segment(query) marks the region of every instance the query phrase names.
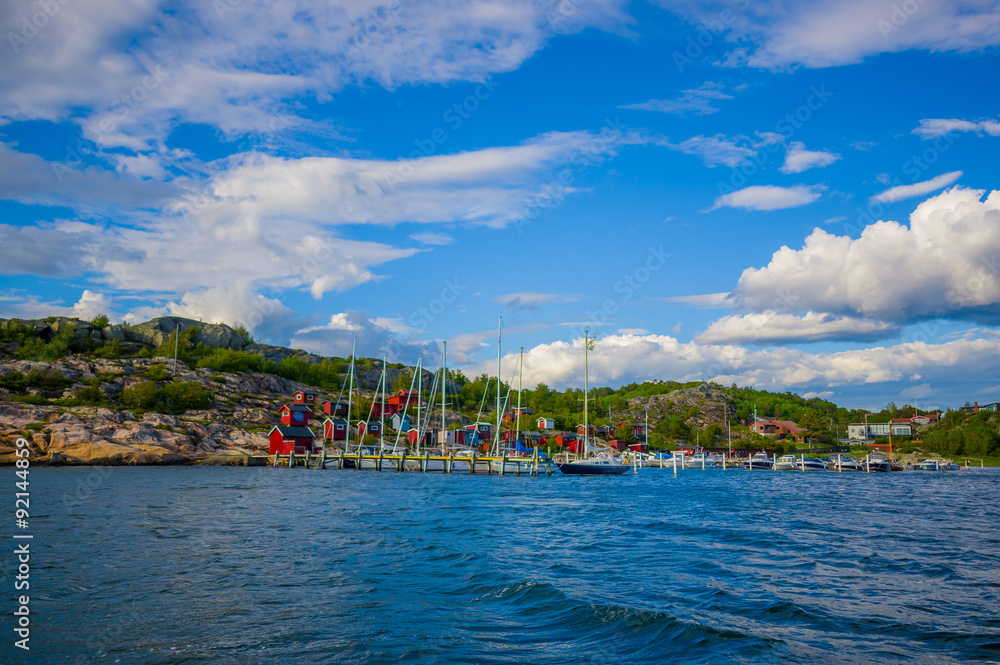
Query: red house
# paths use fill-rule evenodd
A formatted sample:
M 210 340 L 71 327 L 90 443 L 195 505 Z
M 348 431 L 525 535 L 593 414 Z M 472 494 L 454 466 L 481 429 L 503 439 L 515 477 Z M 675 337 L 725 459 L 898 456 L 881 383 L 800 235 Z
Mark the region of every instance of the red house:
M 576 442 L 577 438 L 576 434 L 568 432 L 562 432 L 553 437 L 554 443 L 560 447 L 567 447 Z
M 789 421 L 758 418 L 748 427 L 753 431 L 764 436 L 780 437 L 790 436 L 797 441 L 801 441 L 805 438 L 802 429 L 796 423 Z
M 385 415 L 390 417 L 398 413 L 402 413 L 406 408 L 408 399 L 411 408 L 416 408 L 419 401 L 419 395 L 417 390 L 399 390 L 396 394 L 387 398 Z M 375 409 L 379 409 L 378 404 Z
M 307 406 L 303 404 L 293 404 L 289 405 L 285 404 L 279 409 L 280 419 L 283 425 L 290 426 L 307 427 L 312 416 L 312 410 Z
M 578 435 L 583 436 L 585 432 L 584 424 L 579 424 L 576 429 Z M 596 427 L 592 424 L 588 426 L 590 436 L 594 436 Z
M 274 426 L 269 434 L 269 454 L 278 454 L 285 455 L 293 453 L 317 452 L 320 447 L 316 446 L 314 433 L 307 427 Z
M 342 418 L 327 418 L 323 423 L 323 439 L 329 441 L 346 441 L 348 438 L 348 424 L 346 420 Z
M 306 390 L 297 391 L 293 396 L 293 400 L 295 404 L 315 405 L 318 393 Z
M 325 415 L 336 417 L 343 417 L 347 415 L 349 406 L 348 402 L 339 400 L 335 402 L 324 401 L 322 405 L 322 410 Z
M 432 430 L 428 431 L 425 431 L 419 442 L 420 447 L 425 448 L 432 447 L 437 439 L 437 430 Z M 407 434 L 410 445 L 416 446 L 418 443 L 418 438 L 419 434 L 417 429 L 411 429 Z
M 378 437 L 381 432 L 381 423 L 377 420 L 370 420 L 369 422 L 361 421 L 358 426 L 359 437 L 363 437 L 367 434 Z

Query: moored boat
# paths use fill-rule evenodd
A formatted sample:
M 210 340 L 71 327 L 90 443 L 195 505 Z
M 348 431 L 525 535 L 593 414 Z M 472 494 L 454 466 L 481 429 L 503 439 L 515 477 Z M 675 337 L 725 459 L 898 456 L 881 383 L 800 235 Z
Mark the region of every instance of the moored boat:
M 837 457 L 830 457 L 829 468 L 838 471 L 864 471 L 863 465 L 855 459 L 851 457 L 840 455 L 835 456 Z
M 798 462 L 794 455 L 783 455 L 773 463 L 773 469 L 778 471 L 787 470 L 796 470 Z
M 773 459 L 768 457 L 766 451 L 760 451 L 750 456 L 744 464 L 744 467 L 750 470 L 768 470 L 772 469 L 774 461 Z
M 589 443 L 589 376 L 588 353 L 591 342 L 589 338 L 589 331 L 585 331 L 584 349 L 585 367 L 584 421 L 583 458 L 574 460 L 555 463 L 563 474 L 570 475 L 621 475 L 633 468 L 623 463 L 614 457 L 610 452 L 602 451 L 595 455 L 591 454 Z

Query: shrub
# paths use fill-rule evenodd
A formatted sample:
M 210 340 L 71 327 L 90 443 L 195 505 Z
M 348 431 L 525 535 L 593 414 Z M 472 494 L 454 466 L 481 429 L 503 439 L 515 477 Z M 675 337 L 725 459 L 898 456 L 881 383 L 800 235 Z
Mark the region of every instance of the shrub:
M 189 409 L 205 409 L 211 405 L 211 394 L 198 383 L 193 382 L 180 382 L 167 384 L 159 391 L 158 402 L 171 411 L 183 411 Z
M 97 328 L 102 329 L 109 326 L 110 321 L 106 314 L 100 314 L 91 319 L 90 323 Z
M 144 410 L 153 407 L 157 400 L 157 389 L 155 383 L 146 381 L 132 385 L 125 389 L 122 394 L 122 401 L 127 407 Z
M 140 376 L 155 381 L 164 381 L 167 377 L 166 365 L 162 363 L 156 363 Z
M 94 352 L 95 356 L 107 359 L 113 359 L 120 358 L 125 356 L 124 347 L 121 341 L 117 339 L 112 339 Z

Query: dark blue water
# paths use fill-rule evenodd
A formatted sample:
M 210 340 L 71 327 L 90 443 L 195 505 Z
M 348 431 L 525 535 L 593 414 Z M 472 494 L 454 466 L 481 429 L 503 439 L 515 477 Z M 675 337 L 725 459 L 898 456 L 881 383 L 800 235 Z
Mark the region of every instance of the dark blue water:
M 1000 660 L 1000 474 L 993 471 L 875 474 L 713 471 L 644 470 L 638 477 L 508 477 L 330 470 L 172 467 L 168 468 L 32 469 L 31 654 L 13 648 L 11 613 L 5 608 L 3 662 L 56 663 L 595 663 L 828 663 L 967 662 Z M 17 567 L 9 555 L 5 571 Z

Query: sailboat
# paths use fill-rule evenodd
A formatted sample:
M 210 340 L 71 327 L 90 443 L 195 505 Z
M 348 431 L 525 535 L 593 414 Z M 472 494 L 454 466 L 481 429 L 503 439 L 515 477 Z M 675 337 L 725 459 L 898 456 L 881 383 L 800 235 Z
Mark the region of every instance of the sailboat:
M 499 415 L 502 411 L 506 411 L 510 393 L 501 410 L 499 399 L 500 387 L 503 383 L 498 379 L 497 433 L 496 437 L 497 453 L 505 456 L 512 451 L 514 456 L 490 461 L 490 469 L 495 472 L 507 474 L 518 474 L 524 472 L 538 474 L 539 466 L 544 466 L 548 469 L 548 459 L 540 459 L 537 445 L 533 450 L 532 457 L 526 457 L 523 451 L 523 447 L 519 447 L 522 434 L 520 427 L 522 406 L 521 401 L 521 395 L 523 387 L 523 346 L 520 351 L 518 399 L 514 423 L 513 450 L 511 450 L 509 442 L 505 445 L 500 425 L 503 421 Z M 498 357 L 501 350 L 498 335 Z M 500 368 L 498 359 L 498 378 Z
M 621 475 L 628 471 L 631 467 L 619 461 L 609 451 L 602 451 L 594 455 L 590 455 L 589 436 L 589 411 L 588 407 L 589 389 L 589 376 L 588 353 L 591 343 L 589 336 L 589 331 L 585 331 L 584 355 L 585 359 L 585 381 L 583 458 L 562 462 L 556 462 L 557 467 L 566 475 Z
M 456 457 L 450 467 L 452 473 L 463 472 L 469 472 L 471 451 L 452 445 L 448 447 L 448 432 L 446 420 L 447 386 L 447 342 L 443 341 L 440 382 L 441 390 L 441 422 L 438 441 L 439 449 L 437 454 L 441 458 L 445 458 L 452 452 L 456 452 Z M 423 461 L 419 460 L 420 452 L 420 443 L 424 437 L 424 433 L 429 429 L 426 425 L 422 426 L 418 416 L 417 428 L 418 430 L 416 451 L 418 458 L 405 460 L 404 467 L 408 470 L 445 471 L 447 462 L 443 459 L 439 459 Z M 435 386 L 431 390 L 431 399 L 433 401 L 438 379 L 435 375 Z M 430 421 L 430 406 L 427 407 L 425 421 Z M 419 398 L 418 400 L 418 415 L 419 413 Z
M 387 374 L 387 360 L 383 356 L 382 371 L 379 384 L 381 387 L 381 399 L 379 421 L 379 434 L 377 451 L 391 454 L 395 451 L 387 447 L 384 438 L 384 422 Z M 360 457 L 360 469 L 374 469 L 379 468 L 383 470 L 391 470 L 395 468 L 395 462 L 391 460 L 381 460 L 381 465 L 377 458 L 370 458 Z M 359 442 L 359 452 L 364 448 Z M 371 411 L 368 415 L 370 419 Z M 366 425 L 366 434 L 368 428 Z

